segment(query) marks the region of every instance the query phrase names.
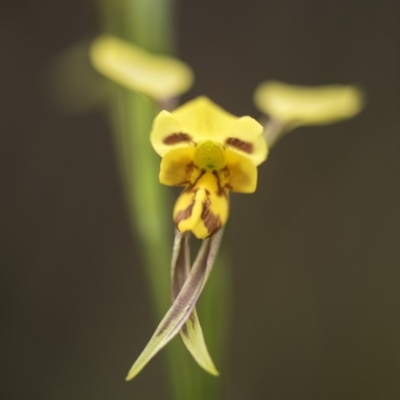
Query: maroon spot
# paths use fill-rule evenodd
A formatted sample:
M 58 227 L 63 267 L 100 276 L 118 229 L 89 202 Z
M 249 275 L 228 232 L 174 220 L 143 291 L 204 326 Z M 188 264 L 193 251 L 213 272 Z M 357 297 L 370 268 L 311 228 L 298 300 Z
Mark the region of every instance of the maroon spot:
M 174 133 L 168 136 L 163 139 L 163 143 L 167 145 L 172 145 L 183 142 L 192 142 L 192 138 L 187 134 L 185 133 Z
M 237 138 L 227 138 L 225 142 L 226 145 L 237 148 L 237 149 L 249 154 L 253 153 L 253 144 L 248 142 L 243 141 Z

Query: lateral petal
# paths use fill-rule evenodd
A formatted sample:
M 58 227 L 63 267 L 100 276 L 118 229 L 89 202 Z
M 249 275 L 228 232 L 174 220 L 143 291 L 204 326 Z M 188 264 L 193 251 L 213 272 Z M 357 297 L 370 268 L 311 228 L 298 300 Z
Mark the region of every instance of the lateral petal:
M 246 193 L 252 193 L 256 190 L 257 182 L 257 167 L 248 159 L 228 149 L 225 152 L 226 167 L 219 172 L 221 186 L 235 192 Z
M 253 118 L 245 116 L 240 118 L 232 128 L 228 135 L 224 139 L 223 144 L 227 147 L 252 161 L 254 165 L 258 165 L 265 161 L 268 154 L 268 149 L 267 144 L 263 135 L 263 128 Z M 261 127 L 261 132 L 258 128 Z
M 193 160 L 194 148 L 190 147 L 181 148 L 175 149 L 169 152 L 162 158 L 159 176 L 160 183 L 171 186 L 182 186 L 191 184 L 195 182 L 199 176 L 201 172 L 198 167 L 194 166 Z

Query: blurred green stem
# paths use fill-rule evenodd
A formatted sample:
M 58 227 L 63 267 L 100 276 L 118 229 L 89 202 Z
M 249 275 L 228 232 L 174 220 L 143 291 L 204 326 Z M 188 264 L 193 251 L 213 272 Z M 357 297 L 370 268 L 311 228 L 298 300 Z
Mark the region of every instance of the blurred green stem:
M 116 146 L 131 223 L 137 235 L 158 322 L 160 321 L 171 302 L 170 289 L 170 262 L 172 251 L 173 226 L 172 221 L 172 202 L 170 190 L 158 183 L 159 158 L 150 145 L 149 134 L 154 117 L 158 111 L 155 104 L 143 96 L 132 93 L 114 84 L 110 108 Z M 172 18 L 174 5 L 174 0 L 100 0 L 100 14 L 103 31 L 126 39 L 145 49 L 158 53 L 171 53 L 174 47 Z M 173 341 L 166 349 L 169 376 L 174 400 L 211 400 L 220 398 L 221 380 L 209 376 L 197 366 L 180 342 Z M 222 265 L 216 265 L 220 270 L 210 281 L 202 297 L 205 307 L 203 313 L 200 306 L 199 313 L 205 317 L 205 334 L 212 355 L 219 354 L 225 342 L 223 337 L 224 329 L 218 328 L 223 326 L 226 319 L 226 300 L 224 287 L 227 285 L 226 270 Z M 207 330 L 220 330 L 212 334 L 207 337 Z M 216 362 L 221 363 L 221 357 L 216 356 Z

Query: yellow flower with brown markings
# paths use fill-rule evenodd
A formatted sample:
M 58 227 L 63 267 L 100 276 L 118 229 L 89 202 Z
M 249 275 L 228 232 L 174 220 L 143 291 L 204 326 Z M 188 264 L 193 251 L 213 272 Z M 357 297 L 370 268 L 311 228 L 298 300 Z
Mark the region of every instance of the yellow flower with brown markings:
M 227 112 L 205 97 L 200 97 L 189 102 L 170 113 L 164 110 L 156 117 L 151 134 L 151 142 L 155 150 L 162 158 L 159 177 L 162 184 L 173 186 L 186 186 L 176 203 L 173 214 L 175 224 L 180 232 L 192 231 L 196 237 L 203 239 L 213 234 L 224 225 L 228 217 L 228 191 L 244 193 L 251 193 L 255 191 L 257 182 L 257 166 L 266 159 L 268 150 L 263 134 L 263 127 L 250 116 L 237 117 Z

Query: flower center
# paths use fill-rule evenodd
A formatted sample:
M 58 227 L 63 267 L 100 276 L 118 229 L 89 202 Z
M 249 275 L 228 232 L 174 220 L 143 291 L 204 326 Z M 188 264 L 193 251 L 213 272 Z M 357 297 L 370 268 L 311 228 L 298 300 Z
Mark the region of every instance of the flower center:
M 199 167 L 206 170 L 220 170 L 225 166 L 226 162 L 225 163 L 224 147 L 218 143 L 210 141 L 206 141 L 198 145 L 195 152 L 194 159 L 194 164 Z

